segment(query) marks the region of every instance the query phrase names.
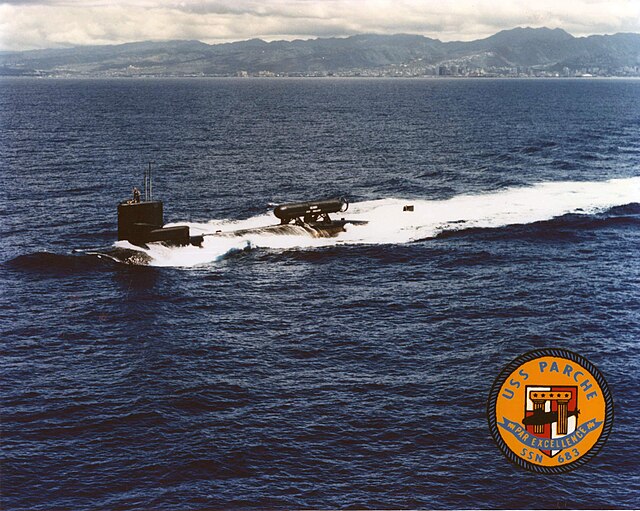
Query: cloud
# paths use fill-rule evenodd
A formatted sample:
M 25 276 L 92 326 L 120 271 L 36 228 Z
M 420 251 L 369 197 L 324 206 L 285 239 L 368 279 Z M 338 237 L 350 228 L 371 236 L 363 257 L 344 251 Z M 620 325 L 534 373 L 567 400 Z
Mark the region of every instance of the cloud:
M 210 43 L 225 42 L 254 38 L 269 40 L 353 35 L 357 33 L 414 33 L 447 40 L 470 40 L 488 36 L 500 30 L 521 26 L 536 26 L 560 27 L 575 35 L 589 35 L 595 33 L 640 32 L 640 2 L 633 0 L 552 0 L 476 0 L 445 1 L 391 0 L 227 0 L 189 1 L 137 0 L 132 2 L 100 0 L 14 0 L 0 3 L 0 50 L 15 50 L 95 44 L 113 44 L 144 40 L 195 39 Z

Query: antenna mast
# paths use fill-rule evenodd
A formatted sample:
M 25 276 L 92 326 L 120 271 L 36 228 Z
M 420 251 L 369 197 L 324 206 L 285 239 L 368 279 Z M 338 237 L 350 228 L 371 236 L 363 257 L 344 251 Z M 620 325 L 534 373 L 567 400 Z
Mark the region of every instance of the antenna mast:
M 146 202 L 148 199 L 148 170 L 149 169 L 145 168 L 144 173 L 144 201 Z
M 144 176 L 144 201 L 151 201 L 152 199 L 153 186 L 152 183 L 152 166 L 155 162 L 150 161 L 148 164 L 148 168 L 145 169 Z

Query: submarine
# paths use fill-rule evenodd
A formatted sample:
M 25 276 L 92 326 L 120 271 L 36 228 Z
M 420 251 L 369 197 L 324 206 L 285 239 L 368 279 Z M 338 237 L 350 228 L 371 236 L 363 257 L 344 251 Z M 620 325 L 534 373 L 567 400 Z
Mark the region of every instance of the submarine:
M 269 226 L 229 231 L 218 231 L 193 235 L 188 226 L 172 226 L 168 227 L 164 225 L 164 205 L 162 201 L 153 199 L 152 169 L 150 164 L 144 175 L 144 196 L 134 187 L 132 198 L 120 202 L 117 206 L 117 223 L 118 241 L 126 241 L 138 247 L 147 248 L 149 243 L 158 243 L 168 247 L 191 246 L 201 247 L 206 237 L 239 237 L 254 234 L 293 235 L 304 235 L 316 238 L 325 238 L 334 237 L 345 231 L 348 224 L 361 225 L 368 223 L 360 220 L 334 219 L 329 216 L 347 211 L 349 204 L 346 198 L 336 198 L 313 201 L 280 204 L 274 207 L 273 214 L 281 223 Z M 107 252 L 93 252 L 97 255 L 105 256 L 114 260 L 134 264 L 147 264 L 151 258 L 142 251 L 118 247 Z
M 285 204 L 274 207 L 274 215 L 280 220 L 280 224 L 263 227 L 230 231 L 218 231 L 192 235 L 188 226 L 164 226 L 162 201 L 152 200 L 130 200 L 121 202 L 118 206 L 118 241 L 127 241 L 134 245 L 145 247 L 149 243 L 160 243 L 166 246 L 184 246 L 188 245 L 201 246 L 205 237 L 214 236 L 222 237 L 241 236 L 252 234 L 307 235 L 317 238 L 334 237 L 345 230 L 347 224 L 365 225 L 366 221 L 347 220 L 343 218 L 339 220 L 330 219 L 330 213 L 345 212 L 349 205 L 345 198 Z

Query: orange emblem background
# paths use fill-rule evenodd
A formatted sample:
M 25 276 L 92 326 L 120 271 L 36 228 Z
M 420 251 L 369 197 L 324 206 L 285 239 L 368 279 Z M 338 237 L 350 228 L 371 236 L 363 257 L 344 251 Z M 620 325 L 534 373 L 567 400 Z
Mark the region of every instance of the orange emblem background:
M 596 454 L 605 443 L 613 424 L 613 401 L 605 379 L 595 366 L 582 356 L 564 349 L 543 349 L 527 353 L 512 361 L 500 374 L 494 383 L 488 400 L 487 411 L 489 426 L 494 439 L 505 456 L 516 465 L 538 473 L 557 473 L 572 470 L 584 464 Z

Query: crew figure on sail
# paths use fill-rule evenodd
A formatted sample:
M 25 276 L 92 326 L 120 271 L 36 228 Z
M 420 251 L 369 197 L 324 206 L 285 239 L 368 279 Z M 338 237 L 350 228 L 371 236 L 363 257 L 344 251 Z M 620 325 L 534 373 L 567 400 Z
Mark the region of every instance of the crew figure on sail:
M 133 190 L 133 202 L 136 203 L 140 203 L 141 197 L 140 191 L 136 188 L 138 187 L 134 187 Z

